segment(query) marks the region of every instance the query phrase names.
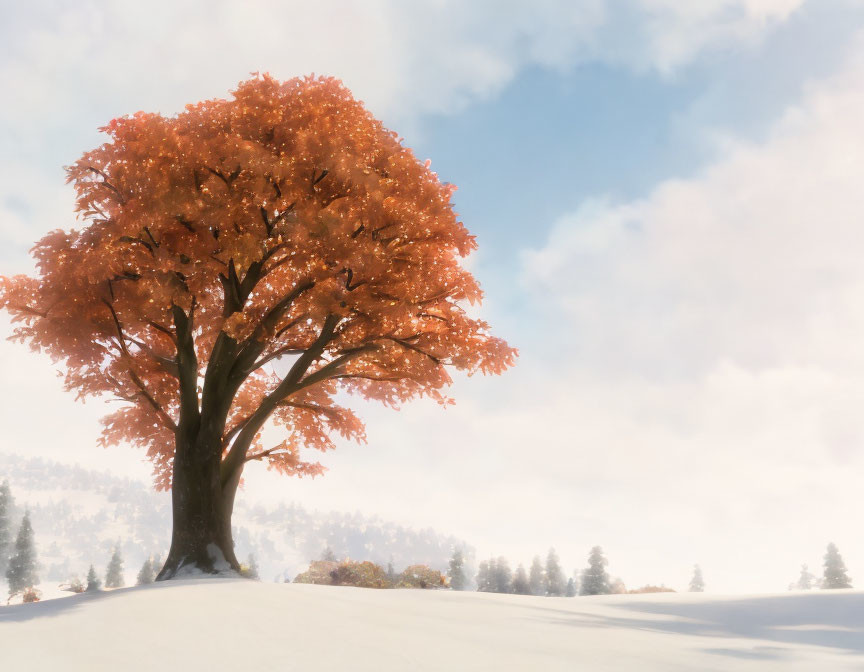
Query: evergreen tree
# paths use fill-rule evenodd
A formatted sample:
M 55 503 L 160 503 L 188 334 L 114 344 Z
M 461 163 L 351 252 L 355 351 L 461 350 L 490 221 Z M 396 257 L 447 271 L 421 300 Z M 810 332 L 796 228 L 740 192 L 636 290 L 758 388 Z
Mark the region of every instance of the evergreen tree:
M 803 564 L 802 566 L 800 575 L 797 583 L 790 587 L 790 589 L 809 590 L 813 588 L 816 577 L 810 572 L 807 564 Z
M 509 562 L 502 556 L 495 562 L 493 582 L 493 592 L 508 594 L 512 592 L 512 572 L 509 566 Z
M 532 596 L 533 595 L 541 596 L 546 594 L 546 579 L 542 563 L 541 562 L 539 556 L 535 556 L 532 562 L 529 572 L 529 585 Z
M 0 487 L 0 574 L 5 574 L 8 567 L 8 561 L 11 554 L 12 538 L 12 526 L 11 519 L 13 503 L 8 481 L 4 481 Z
M 477 591 L 482 592 L 491 592 L 491 586 L 489 564 L 487 561 L 480 561 L 478 569 L 478 573 L 476 577 L 477 587 Z
M 101 589 L 101 583 L 92 564 L 91 563 L 87 576 L 87 581 L 86 592 L 92 592 L 97 591 Z
M 393 563 L 392 555 L 387 568 L 387 579 L 390 584 L 395 585 L 398 579 L 398 575 L 395 570 Z
M 609 594 L 611 590 L 610 578 L 605 568 L 608 562 L 604 556 L 601 546 L 594 546 L 589 555 L 589 566 L 583 571 L 579 595 L 594 595 Z
M 576 583 L 572 577 L 568 579 L 565 591 L 565 597 L 573 597 L 577 595 L 577 590 Z
M 547 556 L 546 569 L 547 596 L 563 596 L 566 589 L 566 583 L 564 575 L 561 569 L 558 557 L 554 548 L 550 548 Z
M 462 591 L 466 589 L 467 585 L 467 579 L 464 572 L 464 557 L 461 549 L 457 547 L 454 551 L 453 555 L 449 563 L 449 568 L 447 574 L 449 578 L 449 585 L 452 590 Z
M 515 573 L 512 583 L 512 592 L 521 595 L 531 595 L 531 590 L 527 574 L 524 566 L 520 564 Z
M 148 556 L 141 568 L 137 576 L 136 585 L 144 585 L 153 583 L 155 578 L 152 558 Z
M 14 547 L 14 554 L 10 557 L 5 574 L 8 584 L 10 597 L 36 585 L 40 582 L 37 573 L 37 564 L 33 530 L 28 511 L 24 515 L 16 539 Z
M 247 559 L 245 577 L 255 580 L 260 580 L 259 572 L 259 568 L 254 554 L 250 553 Z
M 830 543 L 827 548 L 827 551 L 824 557 L 824 576 L 821 588 L 828 589 L 852 588 L 851 581 L 847 574 L 847 570 L 837 547 L 834 543 Z
M 336 557 L 332 550 L 328 545 L 322 553 L 321 558 L 322 561 L 336 561 Z
M 118 543 L 114 550 L 106 570 L 105 585 L 106 588 L 119 588 L 125 585 L 123 574 L 123 562 L 120 548 Z
M 154 577 L 154 581 L 160 572 L 162 567 L 161 555 L 157 553 L 153 558 L 151 564 L 153 569 Z
M 705 584 L 700 566 L 698 564 L 694 566 L 693 574 L 689 586 L 689 592 L 704 592 Z

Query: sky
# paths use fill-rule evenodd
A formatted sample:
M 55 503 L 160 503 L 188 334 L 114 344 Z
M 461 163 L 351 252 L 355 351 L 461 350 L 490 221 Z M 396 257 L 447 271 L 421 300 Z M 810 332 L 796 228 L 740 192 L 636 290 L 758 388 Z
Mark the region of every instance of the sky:
M 323 458 L 328 474 L 315 480 L 284 479 L 261 469 L 247 469 L 243 497 L 262 502 L 298 501 L 313 509 L 359 511 L 464 537 L 482 557 L 505 555 L 515 565 L 555 547 L 568 570 L 584 566 L 591 546 L 604 546 L 612 573 L 633 587 L 650 583 L 685 588 L 694 563 L 701 565 L 710 591 L 779 592 L 796 579 L 802 562 L 818 569 L 827 542 L 837 543 L 854 579 L 864 582 L 864 496 L 859 485 L 864 468 L 864 188 L 864 2 L 857 0 L 630 0 L 282 2 L 0 2 L 0 253 L 0 274 L 29 272 L 28 248 L 47 231 L 75 226 L 72 195 L 61 168 L 102 141 L 97 129 L 113 117 L 142 110 L 171 114 L 200 99 L 226 96 L 236 83 L 259 70 L 283 79 L 313 73 L 337 76 L 446 181 L 456 184 L 455 208 L 480 245 L 469 263 L 487 293 L 481 313 L 521 353 L 517 366 L 499 378 L 456 378 L 450 409 L 419 401 L 396 411 L 358 404 L 367 423 L 368 445 L 343 445 Z M 34 455 L 147 479 L 151 469 L 133 449 L 96 447 L 104 403 L 81 404 L 62 391 L 56 364 L 20 345 L 0 341 L 0 451 Z

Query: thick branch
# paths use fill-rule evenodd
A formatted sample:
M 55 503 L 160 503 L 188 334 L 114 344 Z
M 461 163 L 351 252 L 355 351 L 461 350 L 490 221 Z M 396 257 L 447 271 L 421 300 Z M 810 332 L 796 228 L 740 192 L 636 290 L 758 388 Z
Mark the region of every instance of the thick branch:
M 229 481 L 237 470 L 241 469 L 247 452 L 255 436 L 279 403 L 299 388 L 298 384 L 312 363 L 317 360 L 333 337 L 340 318 L 333 315 L 328 315 L 316 340 L 294 363 L 286 376 L 274 390 L 261 403 L 258 408 L 244 424 L 222 464 L 222 480 L 223 484 Z

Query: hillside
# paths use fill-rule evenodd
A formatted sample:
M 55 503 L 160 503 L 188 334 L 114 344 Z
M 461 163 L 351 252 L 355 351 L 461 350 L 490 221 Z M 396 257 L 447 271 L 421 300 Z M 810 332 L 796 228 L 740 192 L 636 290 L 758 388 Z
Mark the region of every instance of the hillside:
M 29 507 L 35 532 L 43 589 L 50 595 L 50 584 L 64 581 L 74 573 L 83 577 L 91 563 L 102 573 L 116 541 L 120 541 L 125 562 L 127 585 L 132 583 L 141 565 L 150 553 L 159 553 L 164 557 L 169 545 L 171 517 L 169 494 L 154 491 L 148 484 L 60 463 L 0 453 L 0 482 L 8 478 L 18 513 Z M 338 556 L 387 564 L 391 557 L 397 568 L 420 562 L 442 570 L 446 567 L 454 545 L 465 545 L 462 540 L 429 529 L 417 530 L 356 513 L 310 511 L 297 504 L 282 504 L 273 507 L 249 506 L 242 495 L 235 506 L 234 535 L 238 558 L 244 561 L 250 552 L 256 555 L 262 579 L 269 581 L 291 578 L 301 571 L 328 546 Z
M 172 582 L 0 608 L 0 650 L 10 670 L 127 670 L 346 670 L 359 671 L 416 670 L 504 671 L 508 670 L 681 671 L 777 670 L 796 672 L 861 670 L 864 663 L 864 593 L 852 591 L 737 597 L 694 595 L 610 596 L 587 598 L 544 598 L 443 591 L 378 590 L 213 579 Z

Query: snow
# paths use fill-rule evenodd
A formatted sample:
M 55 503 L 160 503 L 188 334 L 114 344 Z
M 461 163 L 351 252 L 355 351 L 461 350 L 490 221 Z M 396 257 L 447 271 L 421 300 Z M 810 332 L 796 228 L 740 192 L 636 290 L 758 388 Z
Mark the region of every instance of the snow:
M 414 590 L 381 590 L 289 584 L 269 584 L 237 579 L 213 581 L 181 580 L 0 608 L 0 648 L 5 668 L 41 670 L 238 670 L 426 670 L 505 671 L 544 670 L 641 671 L 830 670 L 864 670 L 864 592 L 848 590 L 737 597 L 696 594 L 667 594 L 556 598 Z

